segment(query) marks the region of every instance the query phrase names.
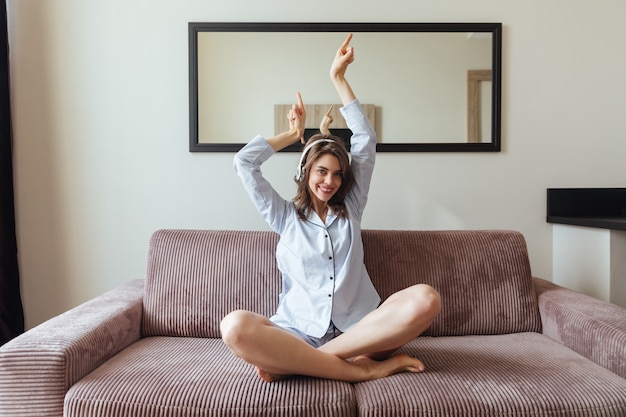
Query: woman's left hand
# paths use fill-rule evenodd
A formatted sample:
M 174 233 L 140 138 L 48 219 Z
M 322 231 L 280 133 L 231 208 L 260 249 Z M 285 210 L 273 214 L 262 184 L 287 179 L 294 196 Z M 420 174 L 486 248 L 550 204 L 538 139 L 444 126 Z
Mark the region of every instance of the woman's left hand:
M 330 71 L 330 75 L 332 79 L 337 78 L 344 78 L 347 68 L 355 59 L 354 54 L 354 48 L 349 45 L 352 38 L 351 32 L 346 38 L 341 46 L 337 51 L 333 62 Z

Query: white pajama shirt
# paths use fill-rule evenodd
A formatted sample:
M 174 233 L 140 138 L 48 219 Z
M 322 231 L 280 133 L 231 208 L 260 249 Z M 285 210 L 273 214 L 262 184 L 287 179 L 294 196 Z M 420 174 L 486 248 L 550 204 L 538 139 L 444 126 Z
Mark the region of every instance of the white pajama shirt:
M 280 237 L 276 252 L 277 265 L 282 274 L 282 288 L 279 298 L 279 305 L 274 317 L 288 323 L 304 334 L 317 338 L 324 336 L 331 324 L 344 333 L 380 304 L 380 298 L 373 286 L 364 265 L 360 223 L 366 202 L 375 159 L 376 136 L 359 102 L 355 100 L 341 108 L 341 112 L 353 134 L 351 141 L 351 166 L 355 176 L 355 183 L 345 200 L 349 218 L 339 219 L 330 209 L 324 224 L 314 211 L 310 210 L 307 220 L 300 220 L 293 201 L 283 199 L 263 176 L 260 166 L 274 154 L 274 150 L 262 136 L 257 136 L 235 155 L 234 167 L 251 199 L 267 223 Z

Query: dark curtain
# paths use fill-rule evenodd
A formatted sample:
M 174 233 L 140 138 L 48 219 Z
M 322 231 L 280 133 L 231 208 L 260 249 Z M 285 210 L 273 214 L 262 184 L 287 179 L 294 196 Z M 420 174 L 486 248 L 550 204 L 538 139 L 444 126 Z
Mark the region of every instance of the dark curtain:
M 20 292 L 15 221 L 12 156 L 11 114 L 10 107 L 8 45 L 6 0 L 2 0 L 0 6 L 0 66 L 0 346 L 6 342 L 24 331 L 24 319 Z

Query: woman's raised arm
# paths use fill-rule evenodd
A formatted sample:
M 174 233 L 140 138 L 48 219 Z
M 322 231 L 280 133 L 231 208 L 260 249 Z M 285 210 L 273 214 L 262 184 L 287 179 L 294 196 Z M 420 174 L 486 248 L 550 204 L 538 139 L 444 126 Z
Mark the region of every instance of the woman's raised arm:
M 304 137 L 306 114 L 301 95 L 298 91 L 297 96 L 297 104 L 294 104 L 288 113 L 287 116 L 289 123 L 289 130 L 267 139 L 268 142 L 276 152 L 300 140 L 304 144 Z
M 347 68 L 354 60 L 354 48 L 348 45 L 352 38 L 352 34 L 349 34 L 341 46 L 337 51 L 330 70 L 330 77 L 344 105 L 354 101 L 356 97 L 350 85 L 346 79 L 345 75 Z

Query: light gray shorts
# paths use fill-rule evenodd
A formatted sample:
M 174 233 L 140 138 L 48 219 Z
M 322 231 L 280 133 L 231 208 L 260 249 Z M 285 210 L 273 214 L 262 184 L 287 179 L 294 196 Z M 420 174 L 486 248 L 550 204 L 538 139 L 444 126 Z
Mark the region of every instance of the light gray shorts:
M 286 320 L 279 316 L 275 315 L 269 318 L 273 323 L 285 330 L 286 330 L 302 339 L 310 345 L 317 348 L 323 345 L 338 336 L 342 334 L 342 332 L 336 328 L 332 322 L 331 322 L 326 334 L 320 338 L 313 337 L 306 334 L 294 327 Z

